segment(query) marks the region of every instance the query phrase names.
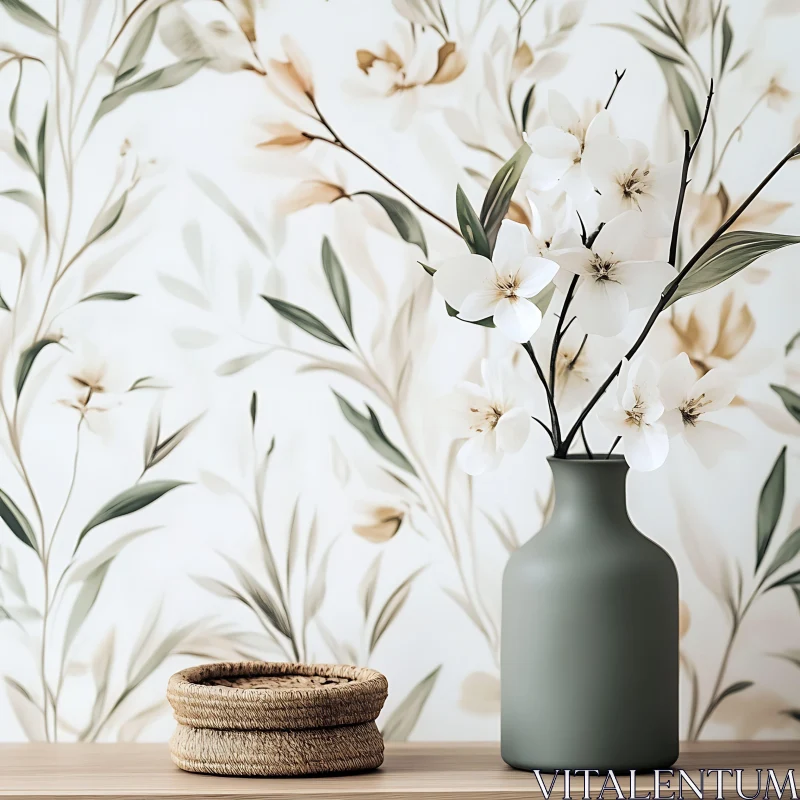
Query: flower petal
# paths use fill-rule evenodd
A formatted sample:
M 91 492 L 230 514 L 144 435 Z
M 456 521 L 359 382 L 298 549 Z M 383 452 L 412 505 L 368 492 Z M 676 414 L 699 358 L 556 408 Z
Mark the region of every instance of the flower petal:
M 553 123 L 559 128 L 564 131 L 576 131 L 580 126 L 580 116 L 564 94 L 556 90 L 550 90 L 548 94 L 548 110 Z
M 580 143 L 574 135 L 554 126 L 545 126 L 534 131 L 528 135 L 527 139 L 533 153 L 546 159 L 571 161 L 580 154 Z
M 529 341 L 542 322 L 542 314 L 535 304 L 526 299 L 504 298 L 496 306 L 493 317 L 494 323 L 499 330 L 514 341 L 522 343 Z
M 503 456 L 497 449 L 495 431 L 491 431 L 476 436 L 466 441 L 459 450 L 457 457 L 457 462 L 463 471 L 471 475 L 478 475 L 496 468 Z
M 434 285 L 437 290 L 453 308 L 460 309 L 466 297 L 475 292 L 493 285 L 495 274 L 495 270 L 490 260 L 482 256 L 474 254 L 466 254 L 450 258 L 441 263 L 433 277 Z
M 627 432 L 629 426 L 625 412 L 618 406 L 612 406 L 607 404 L 598 408 L 597 417 L 603 426 L 611 433 L 615 436 L 621 436 Z
M 732 370 L 721 367 L 711 370 L 698 380 L 692 391 L 692 395 L 696 398 L 704 395 L 702 413 L 712 412 L 728 406 L 735 396 L 737 391 L 735 376 Z
M 610 113 L 606 109 L 601 109 L 587 126 L 585 138 L 586 146 L 589 146 L 594 139 L 601 136 L 613 136 L 614 126 Z
M 492 287 L 474 292 L 467 296 L 463 301 L 457 318 L 467 321 L 475 322 L 480 321 L 492 316 L 495 312 L 498 301 L 498 294 L 496 288 Z
M 661 293 L 668 283 L 675 278 L 677 274 L 673 266 L 666 262 L 654 261 L 627 261 L 615 266 L 615 276 L 622 284 L 628 297 L 632 309 L 655 305 Z
M 713 422 L 701 419 L 693 426 L 684 426 L 684 433 L 686 441 L 693 449 L 705 468 L 712 468 L 718 464 L 721 457 L 726 453 L 741 447 L 745 441 L 742 435 L 731 429 Z
M 627 321 L 629 309 L 628 298 L 622 286 L 611 281 L 599 281 L 592 278 L 586 278 L 578 285 L 573 303 L 573 309 L 585 333 L 603 336 L 615 336 L 623 330 Z
M 589 267 L 592 257 L 592 251 L 582 246 L 578 248 L 570 248 L 553 253 L 553 260 L 563 269 L 570 273 L 585 276 L 594 276 L 594 271 Z
M 669 451 L 669 438 L 663 425 L 655 424 L 654 425 L 630 426 L 623 435 L 623 441 L 625 458 L 631 468 L 637 471 L 651 471 L 656 469 L 664 463 Z
M 586 171 L 580 162 L 572 164 L 565 172 L 560 179 L 559 184 L 570 197 L 577 202 L 587 199 L 593 192 L 593 187 Z
M 516 453 L 522 448 L 528 437 L 530 430 L 531 418 L 523 408 L 514 408 L 502 415 L 495 428 L 497 445 L 498 449 L 505 453 Z
M 500 226 L 492 259 L 499 273 L 504 274 L 514 274 L 527 256 L 535 253 L 536 251 L 531 233 L 525 225 L 505 218 Z
M 585 149 L 582 161 L 594 186 L 602 193 L 617 184 L 617 177 L 622 175 L 629 166 L 629 157 L 628 150 L 621 140 L 612 136 L 597 136 L 592 140 L 591 145 Z
M 678 409 L 687 398 L 697 379 L 695 370 L 687 354 L 683 352 L 664 365 L 659 383 L 659 388 L 664 406 L 668 409 Z
M 516 291 L 517 295 L 523 297 L 533 297 L 541 291 L 552 281 L 559 269 L 559 265 L 550 259 L 535 257 L 528 257 L 522 263 L 517 273 L 520 282 Z
M 612 262 L 632 260 L 640 256 L 643 236 L 643 222 L 641 213 L 637 211 L 627 211 L 615 217 L 606 223 L 595 240 L 592 250 L 604 259 Z

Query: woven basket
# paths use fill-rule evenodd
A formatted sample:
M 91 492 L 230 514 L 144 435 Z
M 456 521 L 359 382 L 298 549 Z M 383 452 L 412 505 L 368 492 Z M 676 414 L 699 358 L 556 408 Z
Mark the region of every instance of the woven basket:
M 375 723 L 388 693 L 386 677 L 371 669 L 333 665 L 314 665 L 256 662 L 210 664 L 188 669 L 171 676 L 167 696 L 178 724 L 170 743 L 172 761 L 183 770 L 224 775 L 259 776 L 292 776 L 361 771 L 376 768 L 383 762 L 383 741 Z

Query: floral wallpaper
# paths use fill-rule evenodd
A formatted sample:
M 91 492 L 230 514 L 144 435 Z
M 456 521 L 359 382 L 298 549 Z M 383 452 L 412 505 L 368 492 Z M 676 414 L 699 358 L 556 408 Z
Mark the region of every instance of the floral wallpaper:
M 477 377 L 482 357 L 513 352 L 511 343 L 448 316 L 421 266 L 463 252 L 454 211 L 457 185 L 477 207 L 492 177 L 532 133 L 548 124 L 548 92 L 558 89 L 578 108 L 597 109 L 610 98 L 616 129 L 649 143 L 653 158 L 664 163 L 680 157 L 684 128 L 696 132 L 712 77 L 716 95 L 687 195 L 685 248 L 696 248 L 800 137 L 800 4 L 795 0 L 55 0 L 0 1 L 0 740 L 165 740 L 173 728 L 164 696 L 167 676 L 187 664 L 231 657 L 368 664 L 389 676 L 390 696 L 380 724 L 387 739 L 492 739 L 498 737 L 500 584 L 506 556 L 541 527 L 553 498 L 542 432 L 493 472 L 470 478 L 455 465 L 458 446 L 442 421 L 438 400 L 460 381 Z M 797 488 L 800 373 L 797 248 L 773 251 L 723 285 L 674 305 L 647 348 L 665 359 L 686 351 L 698 377 L 723 364 L 739 375 L 738 397 L 720 413 L 740 437 L 739 448 L 711 470 L 686 457 L 629 478 L 627 502 L 637 527 L 671 551 L 681 578 L 682 734 L 685 738 L 792 738 L 800 735 L 800 498 Z M 624 335 L 602 339 L 565 338 L 556 369 L 555 393 L 583 397 L 626 344 Z M 797 166 L 790 163 L 737 222 L 735 228 L 800 233 Z M 531 224 L 525 191 L 539 189 L 535 154 L 509 207 L 512 220 Z

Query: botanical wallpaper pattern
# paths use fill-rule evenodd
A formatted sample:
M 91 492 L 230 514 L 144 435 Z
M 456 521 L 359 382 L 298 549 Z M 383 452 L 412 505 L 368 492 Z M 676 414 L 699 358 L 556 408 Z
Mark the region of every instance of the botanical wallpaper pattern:
M 0 0 L 0 740 L 166 740 L 172 727 L 163 692 L 171 672 L 202 660 L 246 658 L 358 663 L 384 671 L 391 691 L 380 725 L 388 739 L 492 739 L 498 736 L 500 583 L 506 555 L 540 528 L 552 499 L 543 434 L 489 475 L 471 478 L 454 466 L 457 447 L 440 419 L 438 400 L 458 381 L 476 376 L 481 358 L 513 345 L 446 316 L 421 265 L 460 252 L 454 212 L 457 184 L 478 204 L 491 178 L 531 131 L 547 122 L 547 91 L 558 88 L 578 107 L 602 105 L 624 71 L 612 101 L 617 125 L 646 142 L 660 162 L 679 157 L 685 128 L 696 131 L 711 77 L 717 95 L 687 196 L 688 245 L 698 246 L 800 135 L 800 1 L 777 0 Z M 672 552 L 681 578 L 682 737 L 779 738 L 800 736 L 800 494 L 797 490 L 800 374 L 798 250 L 774 252 L 715 290 L 681 301 L 659 326 L 649 348 L 665 359 L 685 350 L 699 374 L 724 364 L 739 373 L 741 389 L 725 420 L 742 434 L 740 450 L 711 472 L 688 460 L 628 478 L 629 509 L 638 527 Z M 797 165 L 788 164 L 736 227 L 800 233 Z M 615 340 L 587 348 L 567 341 L 558 363 L 556 391 L 583 393 L 617 354 Z M 524 174 L 509 215 L 529 223 L 523 194 L 535 178 Z

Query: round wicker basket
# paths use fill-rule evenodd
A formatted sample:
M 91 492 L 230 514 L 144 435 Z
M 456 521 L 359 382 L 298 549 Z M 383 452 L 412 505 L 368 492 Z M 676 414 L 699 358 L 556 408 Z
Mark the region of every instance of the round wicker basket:
M 290 776 L 359 771 L 379 767 L 383 760 L 383 741 L 375 722 L 387 695 L 388 683 L 383 675 L 370 669 L 336 665 L 313 665 L 258 662 L 208 664 L 179 672 L 170 679 L 167 695 L 178 725 L 169 745 L 174 763 L 184 770 L 225 775 L 268 776 Z

